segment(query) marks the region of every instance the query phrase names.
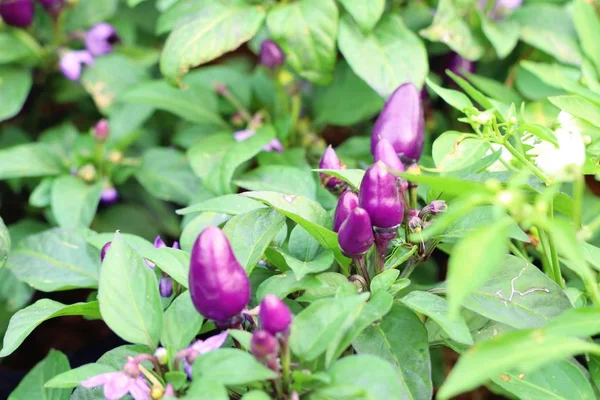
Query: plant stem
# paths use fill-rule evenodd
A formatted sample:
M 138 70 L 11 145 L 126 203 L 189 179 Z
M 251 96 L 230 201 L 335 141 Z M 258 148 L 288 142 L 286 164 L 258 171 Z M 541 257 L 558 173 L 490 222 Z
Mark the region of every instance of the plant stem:
M 410 205 L 412 209 L 416 209 L 417 207 L 417 185 L 413 183 L 409 182 L 409 183 Z
M 375 274 L 377 275 L 384 271 L 385 259 L 386 255 L 388 246 L 392 239 L 396 238 L 397 232 L 397 226 L 392 228 L 374 228 L 375 245 L 376 253 Z
M 565 286 L 563 281 L 557 254 L 552 238 L 540 227 L 538 227 L 539 231 L 540 239 L 543 252 L 548 262 L 551 273 L 551 278 L 562 288 L 566 287 Z
M 224 88 L 220 93 L 222 96 L 224 98 L 237 110 L 247 123 L 250 123 L 252 120 L 252 116 L 250 113 L 241 103 L 231 92 L 228 88 Z
M 364 279 L 367 283 L 367 285 L 370 285 L 370 279 L 366 263 L 366 258 L 365 254 L 362 255 L 353 257 L 353 260 L 355 264 L 357 271 Z
M 288 394 L 289 390 L 289 385 L 290 365 L 291 359 L 290 355 L 289 342 L 289 337 L 286 336 L 280 341 L 281 349 L 282 378 L 283 392 Z
M 572 215 L 573 221 L 576 227 L 577 228 L 581 227 L 582 213 L 582 206 L 583 198 L 585 190 L 585 180 L 583 175 L 579 175 L 576 179 L 573 184 L 573 208 Z
M 419 264 L 418 262 L 415 258 L 411 258 L 408 263 L 404 270 L 403 270 L 399 276 L 399 279 L 404 278 L 408 278 Z
M 550 181 L 539 168 L 538 168 L 530 161 L 519 152 L 506 140 L 504 143 L 505 148 L 517 159 L 521 162 L 547 186 L 549 186 L 551 182 Z

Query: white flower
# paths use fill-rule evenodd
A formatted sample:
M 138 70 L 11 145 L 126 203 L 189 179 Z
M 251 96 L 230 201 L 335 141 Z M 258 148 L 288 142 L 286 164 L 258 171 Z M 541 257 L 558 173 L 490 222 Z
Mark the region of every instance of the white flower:
M 505 165 L 502 161 L 503 161 L 509 165 L 513 158 L 512 154 L 502 145 L 495 143 L 490 143 L 491 148 L 487 151 L 486 156 L 490 155 L 500 150 L 501 154 L 500 158 L 488 167 L 487 170 L 491 172 L 498 172 L 507 171 L 507 167 Z
M 558 148 L 548 141 L 541 141 L 533 145 L 533 148 L 526 153 L 530 155 L 534 158 L 535 164 L 546 174 L 550 177 L 558 181 L 569 181 L 574 179 L 577 174 L 581 172 L 581 168 L 585 161 L 585 145 L 579 129 L 574 130 L 570 130 L 564 127 L 563 123 L 569 124 L 567 117 L 563 115 L 561 123 L 561 128 L 556 129 L 554 133 L 558 143 Z
M 580 130 L 579 126 L 578 126 L 576 118 L 574 117 L 570 114 L 564 111 L 561 111 L 558 115 L 557 119 L 559 123 L 561 128 L 568 130 L 566 131 L 575 132 L 579 132 Z
M 491 121 L 493 117 L 493 114 L 489 112 L 485 111 L 477 115 L 472 116 L 471 119 L 476 123 L 482 125 L 484 125 Z

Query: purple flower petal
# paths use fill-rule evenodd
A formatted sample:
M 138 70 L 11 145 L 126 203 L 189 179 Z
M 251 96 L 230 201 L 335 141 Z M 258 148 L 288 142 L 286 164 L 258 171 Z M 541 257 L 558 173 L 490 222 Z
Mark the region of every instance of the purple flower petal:
M 135 380 L 123 373 L 120 373 L 109 380 L 104 386 L 104 393 L 105 397 L 109 400 L 119 400 L 128 393 L 131 385 Z
M 208 339 L 204 341 L 200 340 L 195 342 L 191 347 L 195 351 L 199 354 L 203 354 L 217 349 L 223 345 L 226 340 L 229 332 L 225 331 Z
M 180 249 L 180 247 L 179 242 L 175 241 L 172 246 L 173 249 Z
M 279 152 L 283 152 L 284 149 L 282 144 L 278 139 L 274 138 L 268 144 L 263 147 L 263 150 L 268 152 L 272 151 Z
M 151 400 L 150 392 L 150 388 L 145 379 L 141 378 L 137 378 L 130 384 L 129 391 L 134 400 Z
M 240 142 L 244 141 L 255 135 L 255 130 L 251 129 L 248 129 L 244 130 L 238 131 L 233 134 L 235 140 L 239 142 Z
M 112 45 L 118 42 L 119 38 L 114 28 L 109 23 L 99 23 L 90 28 L 85 37 L 85 46 L 92 55 L 97 56 L 107 54 L 113 51 Z
M 122 372 L 108 372 L 110 373 L 105 373 L 88 378 L 80 383 L 82 387 L 90 388 L 98 386 L 103 385 L 115 378 L 118 375 L 122 374 Z
M 157 236 L 155 239 L 154 244 L 154 248 L 160 248 L 167 247 L 166 245 L 160 236 Z
M 89 65 L 93 64 L 93 57 L 89 52 L 85 51 L 69 51 L 61 57 L 59 63 L 59 67 L 64 76 L 71 80 L 78 80 L 80 77 L 82 69 L 82 64 Z

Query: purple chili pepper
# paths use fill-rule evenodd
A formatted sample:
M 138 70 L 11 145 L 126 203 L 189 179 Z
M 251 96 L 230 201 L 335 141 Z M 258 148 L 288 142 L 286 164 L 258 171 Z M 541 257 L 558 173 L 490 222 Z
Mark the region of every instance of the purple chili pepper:
M 270 40 L 266 40 L 262 42 L 260 49 L 260 63 L 265 66 L 271 69 L 283 64 L 285 61 L 285 55 L 282 50 L 274 41 Z
M 259 313 L 263 329 L 274 335 L 286 332 L 292 320 L 292 314 L 287 305 L 278 297 L 269 293 L 261 301 Z
M 319 165 L 319 169 L 323 169 L 338 170 L 344 169 L 344 165 L 339 159 L 335 151 L 330 144 L 325 151 L 320 161 Z M 321 182 L 324 187 L 331 191 L 336 191 L 345 186 L 345 182 L 337 177 L 334 177 L 325 173 L 319 173 L 319 177 Z
M 32 0 L 9 0 L 5 1 L 0 1 L 0 16 L 7 25 L 24 28 L 30 25 L 33 19 L 34 13 L 34 5 Z
M 396 89 L 387 101 L 374 126 L 371 139 L 371 152 L 375 155 L 375 148 L 380 139 L 386 139 L 390 143 L 405 165 L 418 161 L 422 153 L 424 145 L 424 117 L 421 96 L 419 90 L 411 83 L 405 83 Z
M 340 197 L 337 204 L 333 219 L 333 231 L 338 232 L 342 224 L 354 209 L 354 208 L 358 207 L 359 201 L 357 194 L 347 189 Z
M 375 162 L 379 161 L 383 162 L 386 166 L 392 170 L 399 171 L 405 171 L 404 166 L 390 142 L 384 138 L 383 138 L 378 141 L 375 147 L 373 155 Z
M 343 253 L 347 256 L 353 258 L 360 256 L 366 253 L 374 243 L 373 229 L 369 215 L 365 209 L 356 206 L 341 226 L 339 230 L 338 239 L 339 245 Z
M 250 283 L 246 273 L 233 254 L 229 241 L 221 229 L 213 226 L 206 228 L 198 237 L 193 246 L 191 257 L 189 277 L 189 290 L 196 309 L 205 317 L 217 321 L 226 321 L 239 315 L 247 305 L 250 298 Z
M 368 212 L 373 226 L 377 228 L 391 228 L 401 224 L 403 217 L 403 206 L 398 194 L 398 189 L 396 183 L 396 177 L 388 172 L 384 164 L 380 162 L 377 162 L 368 168 L 361 182 L 359 194 L 359 200 L 360 206 Z

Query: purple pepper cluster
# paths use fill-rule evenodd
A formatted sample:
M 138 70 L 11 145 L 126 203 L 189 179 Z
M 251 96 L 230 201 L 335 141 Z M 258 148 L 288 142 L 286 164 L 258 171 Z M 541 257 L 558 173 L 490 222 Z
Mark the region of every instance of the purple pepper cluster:
M 408 183 L 389 171 L 402 172 L 420 159 L 424 145 L 424 121 L 422 101 L 420 92 L 413 84 L 407 83 L 400 86 L 387 101 L 376 122 L 371 136 L 371 149 L 375 163 L 368 168 L 361 182 L 358 194 L 347 190 L 340 195 L 333 219 L 333 230 L 338 233 L 338 242 L 342 251 L 345 255 L 354 259 L 358 266 L 364 263 L 364 254 L 375 244 L 378 256 L 378 271 L 382 268 L 388 244 L 397 234 L 397 227 L 403 223 Z M 330 145 L 324 153 L 319 165 L 321 169 L 342 169 L 343 165 L 334 150 Z M 340 179 L 320 172 L 320 180 L 325 187 L 334 192 L 340 188 L 347 189 L 346 184 Z M 369 277 L 364 277 L 367 282 Z
M 287 351 L 288 345 L 289 330 L 293 317 L 291 312 L 285 303 L 277 296 L 270 294 L 264 297 L 261 301 L 259 315 L 262 328 L 253 332 L 251 343 L 251 350 L 253 355 L 260 361 L 268 367 L 275 371 L 279 371 L 280 367 L 278 360 L 279 350 Z

